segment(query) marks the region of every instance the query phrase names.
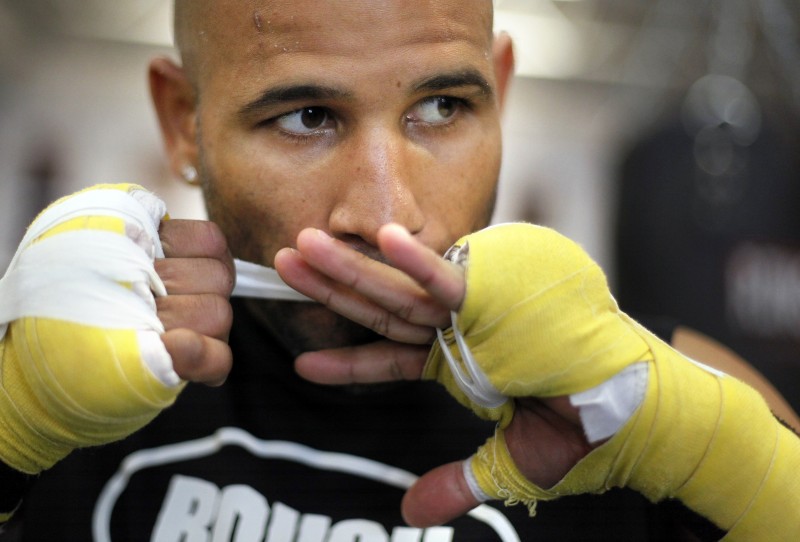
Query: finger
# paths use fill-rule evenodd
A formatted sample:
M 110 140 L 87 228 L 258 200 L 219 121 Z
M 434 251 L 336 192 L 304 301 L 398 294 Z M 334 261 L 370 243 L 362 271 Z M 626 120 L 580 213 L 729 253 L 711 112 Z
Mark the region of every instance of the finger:
M 299 375 L 315 383 L 335 385 L 363 383 L 373 383 L 404 380 L 415 380 L 420 378 L 428 355 L 428 347 L 403 344 L 390 341 L 379 341 L 374 343 L 359 346 L 304 353 L 295 360 L 295 368 Z
M 404 520 L 412 526 L 421 528 L 444 524 L 465 514 L 480 503 L 470 491 L 463 473 L 463 462 L 454 462 L 436 468 L 422 476 L 406 493 L 402 501 L 401 509 Z
M 173 219 L 160 222 L 159 235 L 165 254 L 167 258 L 212 258 L 220 261 L 228 268 L 232 276 L 236 274 L 232 257 L 229 251 L 226 239 L 217 225 L 212 222 L 199 220 L 188 220 Z
M 161 338 L 173 361 L 173 367 L 176 373 L 184 380 L 215 386 L 221 385 L 225 380 L 232 366 L 232 354 L 228 345 L 224 342 L 195 332 L 187 329 L 176 329 L 164 333 Z
M 211 294 L 201 294 L 197 295 L 175 295 L 157 298 L 156 303 L 158 316 L 167 331 L 174 329 L 186 328 L 198 333 L 222 340 L 227 340 L 233 319 L 232 309 L 227 299 L 222 296 Z
M 440 325 L 447 311 L 418 284 L 403 272 L 354 250 L 348 245 L 329 236 L 320 230 L 306 229 L 298 235 L 297 248 L 309 265 L 325 275 L 357 292 L 393 314 L 413 323 L 433 326 Z
M 433 327 L 413 324 L 373 302 L 342 284 L 337 282 L 308 265 L 303 256 L 297 251 L 290 249 L 282 249 L 276 256 L 274 262 L 279 274 L 289 286 L 347 318 L 391 339 L 412 344 L 429 344 L 435 335 Z
M 378 241 L 380 250 L 396 267 L 409 275 L 440 303 L 452 310 L 458 310 L 465 295 L 466 284 L 462 268 L 449 262 L 413 237 L 406 228 L 397 224 L 386 224 L 378 231 Z
M 235 282 L 234 276 L 224 262 L 210 258 L 173 258 L 155 260 L 155 269 L 170 295 L 203 294 L 216 294 L 225 297 L 229 297 L 233 289 Z

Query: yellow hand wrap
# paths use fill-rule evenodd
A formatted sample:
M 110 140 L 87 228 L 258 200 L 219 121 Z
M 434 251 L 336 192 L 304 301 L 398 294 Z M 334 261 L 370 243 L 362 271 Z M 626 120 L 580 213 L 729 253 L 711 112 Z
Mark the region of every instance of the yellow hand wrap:
M 167 293 L 153 268 L 153 258 L 161 250 L 156 228 L 164 213 L 162 202 L 136 185 L 105 185 L 89 189 L 58 201 L 42 213 L 32 225 L 0 286 L 0 338 L 0 461 L 28 475 L 48 468 L 76 448 L 110 442 L 125 437 L 143 426 L 174 401 L 183 385 L 171 369 L 171 360 L 159 337 L 164 330 L 156 315 L 152 289 L 161 295 Z
M 551 230 L 522 223 L 488 228 L 456 243 L 466 260 L 467 295 L 454 323 L 465 339 L 466 350 L 448 342 L 453 369 L 439 343 L 432 349 L 424 376 L 442 382 L 457 399 L 483 417 L 498 421 L 498 431 L 473 457 L 469 466 L 476 482 L 487 496 L 527 504 L 533 511 L 536 501 L 583 493 L 600 493 L 612 487 L 631 487 L 653 501 L 675 497 L 728 532 L 727 540 L 800 540 L 800 440 L 775 420 L 759 393 L 739 381 L 705 369 L 689 361 L 619 311 L 600 268 L 577 245 Z M 482 401 L 492 393 L 475 393 L 470 386 L 483 378 L 502 398 L 566 396 L 599 385 L 629 365 L 644 361 L 649 365 L 647 387 L 643 402 L 617 434 L 586 456 L 554 488 L 542 489 L 529 482 L 518 470 L 506 448 L 503 430 L 513 418 L 514 401 Z M 470 352 L 481 371 L 470 370 L 465 356 Z M 452 338 L 453 328 L 444 336 Z

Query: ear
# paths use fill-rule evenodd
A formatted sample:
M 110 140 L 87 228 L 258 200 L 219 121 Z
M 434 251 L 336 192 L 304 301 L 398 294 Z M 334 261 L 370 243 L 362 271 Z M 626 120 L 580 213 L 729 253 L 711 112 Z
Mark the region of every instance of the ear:
M 496 33 L 493 43 L 493 60 L 498 92 L 498 98 L 501 110 L 504 106 L 508 88 L 514 73 L 514 63 L 515 65 L 513 46 L 511 38 L 508 33 L 504 32 Z
M 161 57 L 152 60 L 149 67 L 149 80 L 151 96 L 158 118 L 172 173 L 178 177 L 183 177 L 182 172 L 188 165 L 198 170 L 197 125 L 196 100 L 195 91 L 184 69 L 169 58 Z

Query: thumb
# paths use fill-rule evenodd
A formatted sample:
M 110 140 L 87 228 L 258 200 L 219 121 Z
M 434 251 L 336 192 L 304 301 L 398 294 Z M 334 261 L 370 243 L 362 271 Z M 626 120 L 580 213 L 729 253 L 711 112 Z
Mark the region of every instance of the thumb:
M 443 524 L 465 514 L 481 503 L 470 490 L 463 471 L 464 462 L 453 462 L 436 468 L 423 475 L 407 492 L 403 499 L 401 508 L 404 519 L 409 525 L 422 528 Z

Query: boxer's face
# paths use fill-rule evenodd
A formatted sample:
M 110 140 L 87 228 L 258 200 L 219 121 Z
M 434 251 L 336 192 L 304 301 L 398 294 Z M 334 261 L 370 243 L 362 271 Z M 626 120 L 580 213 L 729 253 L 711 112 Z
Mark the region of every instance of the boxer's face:
M 493 208 L 501 155 L 499 104 L 508 73 L 495 70 L 491 29 L 492 2 L 453 0 L 268 0 L 249 2 L 221 0 L 207 2 L 207 8 L 194 16 L 189 37 L 183 39 L 184 60 L 198 98 L 191 122 L 196 130 L 195 151 L 209 216 L 223 228 L 235 256 L 270 266 L 278 249 L 293 245 L 298 232 L 308 226 L 319 228 L 377 259 L 375 234 L 387 221 L 403 224 L 419 239 L 442 254 L 458 237 L 487 225 Z M 286 340 L 293 353 L 365 340 L 362 328 L 345 322 L 317 305 L 269 302 L 258 304 L 258 314 Z

